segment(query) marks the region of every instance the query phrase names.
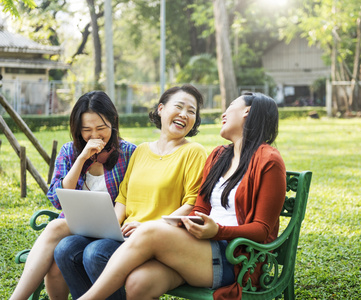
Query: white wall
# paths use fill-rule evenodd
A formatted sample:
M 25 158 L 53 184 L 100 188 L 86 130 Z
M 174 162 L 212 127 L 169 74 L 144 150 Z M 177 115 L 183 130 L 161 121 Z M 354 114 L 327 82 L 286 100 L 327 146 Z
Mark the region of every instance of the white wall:
M 309 46 L 306 39 L 296 38 L 289 43 L 288 45 L 283 42 L 279 42 L 266 52 L 263 58 L 263 66 L 267 74 L 271 76 L 275 80 L 276 84 L 306 86 L 310 85 L 317 79 L 324 77 L 328 77 L 330 74 L 330 66 L 325 65 L 322 59 L 322 50 L 315 46 Z

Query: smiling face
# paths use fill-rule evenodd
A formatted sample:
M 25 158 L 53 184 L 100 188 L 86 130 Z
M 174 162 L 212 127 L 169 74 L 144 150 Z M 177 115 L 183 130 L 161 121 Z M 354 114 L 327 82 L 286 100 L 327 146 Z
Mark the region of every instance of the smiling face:
M 197 102 L 195 98 L 191 95 L 183 91 L 179 91 L 170 97 L 166 104 L 159 104 L 158 108 L 158 112 L 161 118 L 161 131 L 166 134 L 173 138 L 184 138 L 193 127 L 195 123 L 196 118 L 197 106 Z
M 102 119 L 97 113 L 91 112 L 87 112 L 82 114 L 81 119 L 82 123 L 81 130 L 81 134 L 86 143 L 91 139 L 101 139 L 107 144 L 110 139 L 112 132 L 112 127 L 110 122 L 102 115 Z
M 222 116 L 222 127 L 220 133 L 222 137 L 234 143 L 238 140 L 242 138 L 243 134 L 243 127 L 247 117 L 250 110 L 250 106 L 246 106 L 245 102 L 241 96 L 233 101 Z

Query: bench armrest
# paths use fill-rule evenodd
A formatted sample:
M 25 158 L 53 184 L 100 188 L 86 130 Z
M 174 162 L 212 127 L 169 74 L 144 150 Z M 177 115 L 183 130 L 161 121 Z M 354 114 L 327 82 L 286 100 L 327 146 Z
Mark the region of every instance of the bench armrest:
M 25 263 L 27 258 L 30 251 L 30 249 L 27 249 L 23 250 L 17 253 L 15 257 L 15 263 L 18 264 Z
M 30 219 L 30 225 L 34 230 L 38 231 L 46 227 L 49 222 L 58 217 L 59 213 L 48 210 L 40 210 L 36 212 L 35 212 Z M 27 259 L 30 249 L 26 249 L 17 253 L 16 257 L 15 255 L 15 260 L 16 264 L 25 263 Z M 37 224 L 37 219 L 42 216 L 48 216 L 48 220 L 40 224 Z
M 46 227 L 48 223 L 59 216 L 59 213 L 49 210 L 40 210 L 36 212 L 35 212 L 30 219 L 30 225 L 34 230 L 38 231 Z M 37 224 L 37 219 L 42 216 L 44 216 L 44 215 L 49 217 L 47 221 L 39 224 Z
M 262 274 L 260 277 L 260 285 L 262 289 L 269 289 L 273 287 L 278 280 L 278 263 L 277 259 L 278 253 L 274 253 L 275 250 L 282 245 L 285 240 L 279 237 L 274 241 L 268 244 L 261 244 L 245 238 L 236 238 L 229 243 L 226 249 L 226 257 L 228 261 L 234 265 L 238 264 L 242 264 L 241 270 L 237 279 L 238 283 L 242 286 L 243 278 L 248 271 L 251 275 L 255 270 L 256 266 L 260 263 L 264 263 L 262 267 Z M 256 291 L 257 287 L 252 286 L 250 277 L 243 289 L 246 291 Z M 242 247 L 249 255 L 243 255 L 235 256 L 234 254 L 237 247 Z

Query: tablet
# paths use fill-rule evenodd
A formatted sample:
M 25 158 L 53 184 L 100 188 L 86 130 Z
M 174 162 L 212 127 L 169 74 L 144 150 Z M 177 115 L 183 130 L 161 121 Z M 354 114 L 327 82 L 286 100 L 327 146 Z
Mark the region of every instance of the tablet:
M 182 220 L 180 220 L 184 217 L 189 219 L 198 224 L 203 225 L 204 223 L 203 219 L 201 217 L 197 216 L 162 216 L 162 219 L 166 221 L 167 223 L 172 225 L 174 226 L 178 226 L 179 223 L 182 223 Z

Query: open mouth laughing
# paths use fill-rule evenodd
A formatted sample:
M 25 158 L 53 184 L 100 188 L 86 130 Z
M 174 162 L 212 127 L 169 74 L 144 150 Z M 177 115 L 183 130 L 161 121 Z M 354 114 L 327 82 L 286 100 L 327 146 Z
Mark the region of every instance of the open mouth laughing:
M 182 121 L 176 120 L 172 122 L 177 125 L 182 127 L 182 128 L 186 127 L 186 123 Z

